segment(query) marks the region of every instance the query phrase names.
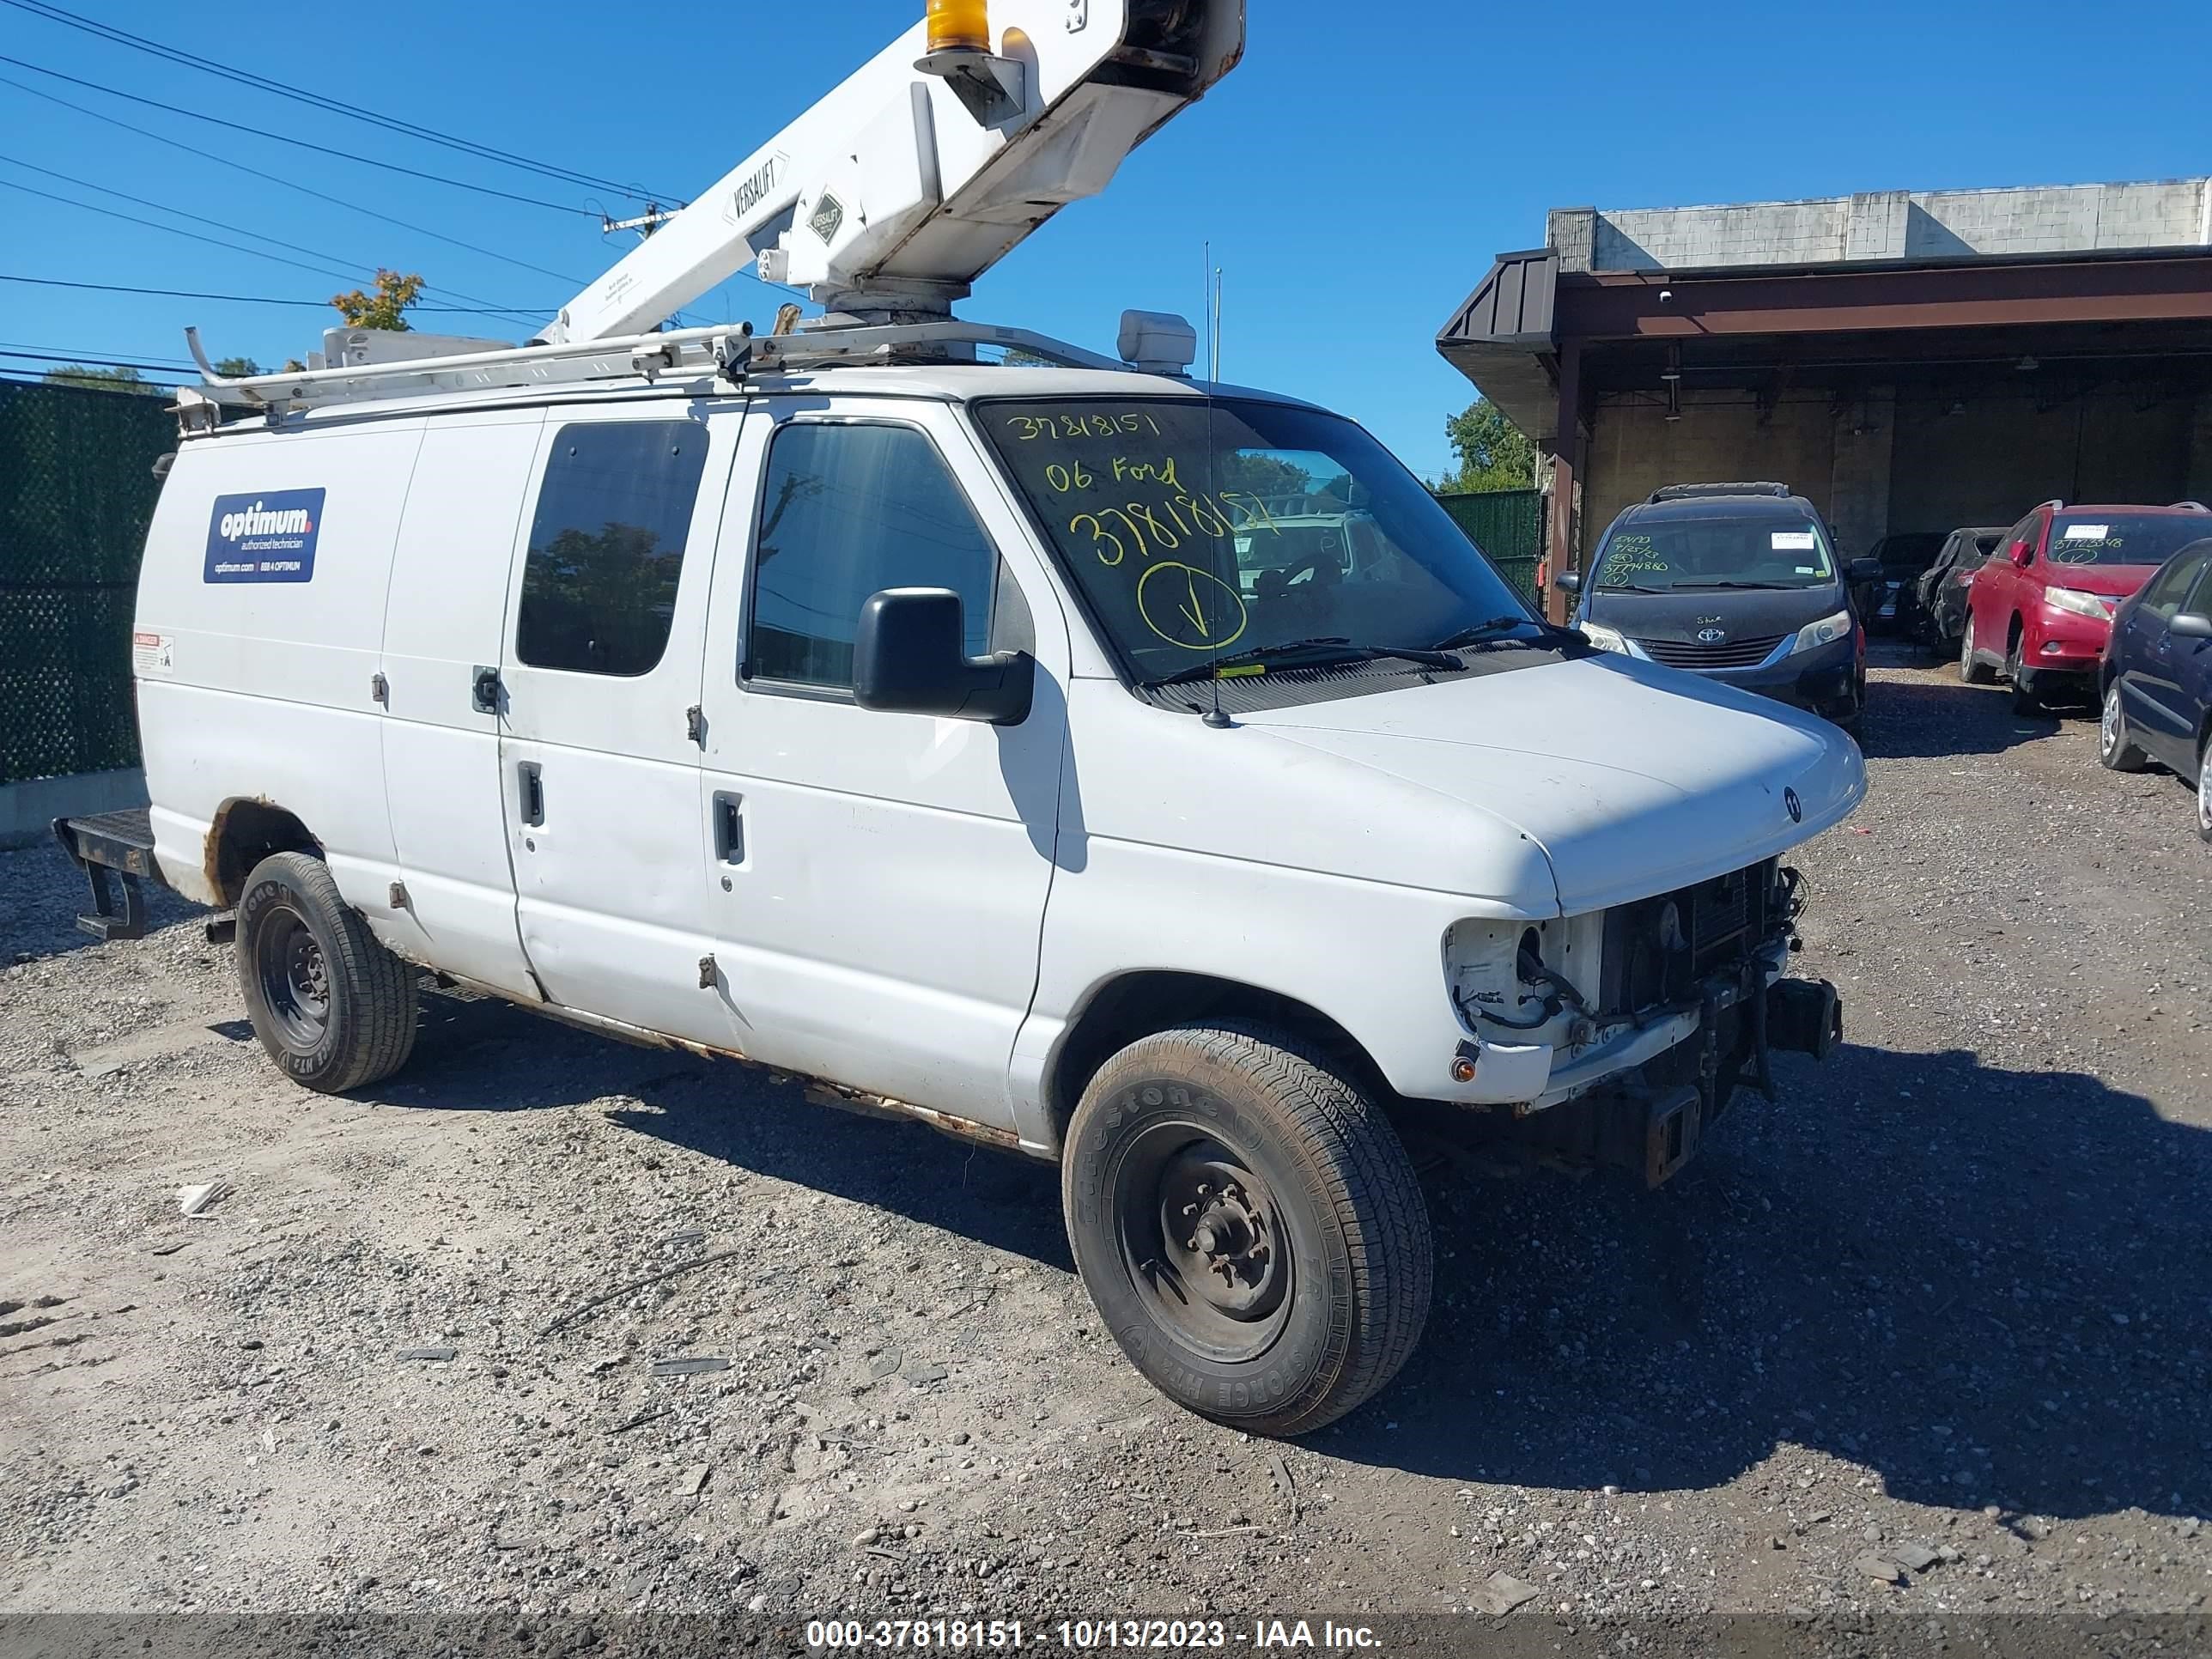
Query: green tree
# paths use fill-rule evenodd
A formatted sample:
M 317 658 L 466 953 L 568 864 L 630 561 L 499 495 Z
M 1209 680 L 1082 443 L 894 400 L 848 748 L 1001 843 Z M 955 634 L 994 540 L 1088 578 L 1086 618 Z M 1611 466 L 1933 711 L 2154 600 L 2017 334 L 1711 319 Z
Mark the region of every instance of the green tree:
M 163 387 L 147 382 L 137 370 L 130 368 L 70 365 L 47 371 L 42 378 L 46 383 L 163 396 Z
M 255 361 L 247 356 L 231 356 L 218 361 L 215 366 L 216 374 L 230 378 L 246 378 L 258 375 L 264 372 Z
M 1443 493 L 1480 492 L 1531 488 L 1534 483 L 1534 447 L 1531 441 L 1486 398 L 1479 397 L 1466 410 L 1446 420 L 1446 436 L 1460 462 L 1457 471 L 1438 480 L 1436 487 Z
M 410 327 L 403 313 L 417 301 L 426 281 L 418 274 L 403 275 L 394 270 L 378 269 L 374 293 L 358 289 L 332 296 L 329 303 L 339 311 L 349 326 L 403 331 Z
M 1281 456 L 1253 450 L 1223 453 L 1218 460 L 1218 487 L 1270 499 L 1313 493 L 1313 478 L 1304 467 Z

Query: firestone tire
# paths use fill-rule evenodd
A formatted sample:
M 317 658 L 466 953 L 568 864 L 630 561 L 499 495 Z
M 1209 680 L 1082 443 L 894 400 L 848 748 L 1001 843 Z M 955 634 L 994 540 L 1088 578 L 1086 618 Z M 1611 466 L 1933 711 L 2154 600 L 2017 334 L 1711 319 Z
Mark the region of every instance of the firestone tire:
M 1434 1254 L 1426 1209 L 1407 1153 L 1377 1105 L 1316 1049 L 1283 1030 L 1230 1023 L 1160 1032 L 1123 1048 L 1096 1074 L 1072 1118 L 1063 1163 L 1063 1200 L 1074 1261 L 1095 1305 L 1127 1357 L 1155 1386 L 1188 1410 L 1243 1430 L 1277 1437 L 1312 1432 L 1352 1411 L 1387 1385 L 1417 1346 L 1431 1301 Z
M 341 1093 L 380 1080 L 399 1069 L 410 1055 L 417 1030 L 416 971 L 378 943 L 361 915 L 346 903 L 325 864 L 307 854 L 283 853 L 269 856 L 252 871 L 237 907 L 236 959 L 242 989 L 255 1032 L 277 1066 L 301 1086 L 325 1093 Z

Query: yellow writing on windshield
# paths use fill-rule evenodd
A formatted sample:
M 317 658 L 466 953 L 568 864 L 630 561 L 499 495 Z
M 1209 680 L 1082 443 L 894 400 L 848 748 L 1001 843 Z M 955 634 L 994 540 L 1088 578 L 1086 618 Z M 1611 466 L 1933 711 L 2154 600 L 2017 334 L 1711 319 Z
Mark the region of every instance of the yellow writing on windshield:
M 1187 540 L 1218 540 L 1265 532 L 1279 538 L 1283 533 L 1258 497 L 1225 490 L 1218 495 L 1185 492 L 1150 502 L 1136 500 L 1073 515 L 1069 523 L 1070 534 L 1086 536 L 1101 562 L 1109 568 L 1121 565 L 1131 551 L 1149 562 L 1159 551 L 1174 552 Z
M 1118 413 L 1071 411 L 1012 416 L 1006 419 L 1006 428 L 1024 443 L 1050 440 L 1069 441 L 1092 438 L 1111 438 L 1143 433 L 1161 436 L 1161 427 L 1150 413 L 1140 411 Z
M 1137 583 L 1138 612 L 1148 629 L 1160 639 L 1185 649 L 1201 652 L 1220 651 L 1242 636 L 1249 623 L 1244 599 L 1236 587 L 1202 568 L 1180 562 L 1166 561 L 1151 566 Z

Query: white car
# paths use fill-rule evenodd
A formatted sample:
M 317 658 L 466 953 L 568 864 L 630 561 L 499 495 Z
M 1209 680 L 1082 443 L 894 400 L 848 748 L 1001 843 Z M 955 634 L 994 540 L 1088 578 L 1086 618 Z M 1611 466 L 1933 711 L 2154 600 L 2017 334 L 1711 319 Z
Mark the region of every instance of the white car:
M 607 1032 L 807 1074 L 978 1140 L 1060 1162 L 1075 1261 L 1131 1362 L 1185 1407 L 1258 1431 L 1296 1434 L 1335 1419 L 1387 1382 L 1419 1339 L 1433 1272 L 1424 1201 L 1389 1112 L 1431 1102 L 1665 1176 L 1776 1048 L 1826 1053 L 1842 1030 L 1832 988 L 1782 976 L 1800 899 L 1779 854 L 1848 815 L 1865 790 L 1858 750 L 1816 720 L 1541 624 L 1409 473 L 1359 426 L 1298 401 L 1154 374 L 956 363 L 804 365 L 743 380 L 691 369 L 349 401 L 188 433 L 169 471 L 146 552 L 135 627 L 153 865 L 186 897 L 233 910 L 244 1000 L 269 1054 L 306 1088 L 358 1091 L 406 1063 L 421 971 Z M 1365 542 L 1358 560 L 1278 560 L 1270 499 L 1328 489 Z M 125 858 L 88 829 L 72 848 L 96 863 Z

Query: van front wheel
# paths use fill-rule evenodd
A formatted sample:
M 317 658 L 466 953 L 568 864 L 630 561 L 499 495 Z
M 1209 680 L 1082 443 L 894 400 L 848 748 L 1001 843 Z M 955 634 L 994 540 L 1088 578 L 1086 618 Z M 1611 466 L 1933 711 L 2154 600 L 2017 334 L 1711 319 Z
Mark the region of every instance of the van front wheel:
M 347 904 L 325 864 L 307 854 L 282 852 L 263 860 L 253 871 L 238 904 L 235 940 L 239 973 L 252 1024 L 268 1054 L 297 1084 L 324 1093 L 343 1092 L 381 1079 L 403 1066 L 414 1047 L 417 1013 L 415 971 L 379 944 L 359 914 Z
M 1063 1198 L 1074 1260 L 1089 1294 L 1126 1355 L 1152 1383 L 1188 1409 L 1245 1431 L 1287 1437 L 1316 1430 L 1353 1410 L 1390 1381 L 1416 1346 L 1428 1310 L 1433 1268 L 1429 1218 L 1407 1153 L 1377 1105 L 1319 1053 L 1287 1033 L 1227 1023 L 1148 1036 L 1115 1054 L 1092 1079 L 1072 1119 L 1063 1164 Z

